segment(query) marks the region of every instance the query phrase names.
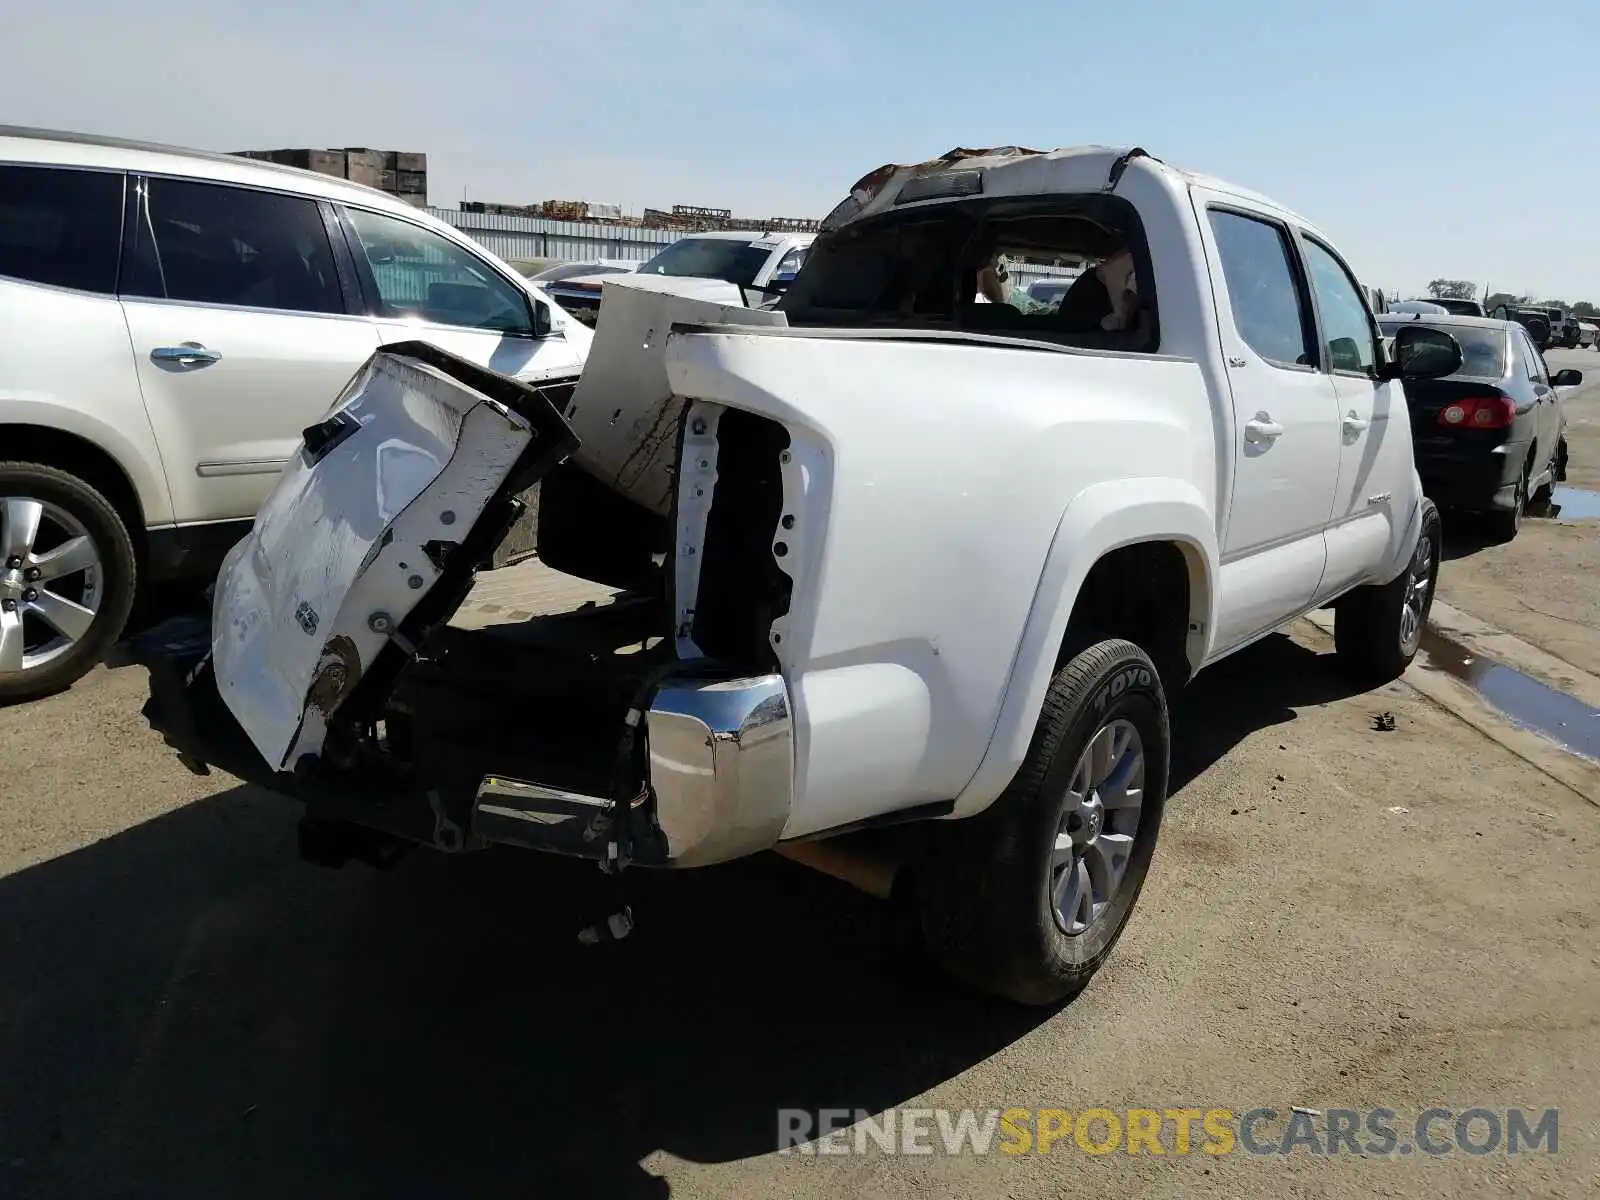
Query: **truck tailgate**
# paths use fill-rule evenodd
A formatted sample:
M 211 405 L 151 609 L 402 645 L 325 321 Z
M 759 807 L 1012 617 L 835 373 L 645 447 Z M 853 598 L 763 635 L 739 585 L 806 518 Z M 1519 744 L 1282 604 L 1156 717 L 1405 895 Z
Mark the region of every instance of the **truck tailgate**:
M 218 577 L 211 634 L 212 668 L 222 700 L 271 770 L 286 770 L 302 755 L 319 753 L 332 714 L 357 701 L 376 707 L 427 632 L 450 617 L 519 511 L 514 496 L 572 452 L 578 441 L 539 387 L 515 381 L 424 343 L 410 342 L 381 347 L 354 377 L 323 422 L 309 429 L 246 537 L 230 552 Z

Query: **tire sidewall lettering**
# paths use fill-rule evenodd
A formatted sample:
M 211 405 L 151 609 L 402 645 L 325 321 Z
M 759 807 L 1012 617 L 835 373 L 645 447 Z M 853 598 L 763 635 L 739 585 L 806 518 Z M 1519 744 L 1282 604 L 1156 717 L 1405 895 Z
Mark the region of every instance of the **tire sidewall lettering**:
M 1111 705 L 1134 690 L 1150 690 L 1156 681 L 1153 673 L 1149 668 L 1136 664 L 1117 668 L 1095 694 L 1091 702 L 1091 708 L 1098 715 L 1104 715 Z

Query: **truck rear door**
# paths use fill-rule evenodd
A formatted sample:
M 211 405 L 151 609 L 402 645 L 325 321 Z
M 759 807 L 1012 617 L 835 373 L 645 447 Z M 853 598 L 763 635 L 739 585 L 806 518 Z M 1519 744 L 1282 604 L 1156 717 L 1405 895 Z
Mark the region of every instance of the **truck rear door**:
M 1214 653 L 1221 654 L 1308 608 L 1326 564 L 1326 531 L 1333 505 L 1340 458 L 1339 398 L 1323 362 L 1305 273 L 1289 227 L 1274 217 L 1245 207 L 1234 197 L 1197 187 L 1191 189 L 1217 300 L 1218 327 L 1230 384 L 1235 419 L 1233 491 L 1221 543 L 1221 594 Z

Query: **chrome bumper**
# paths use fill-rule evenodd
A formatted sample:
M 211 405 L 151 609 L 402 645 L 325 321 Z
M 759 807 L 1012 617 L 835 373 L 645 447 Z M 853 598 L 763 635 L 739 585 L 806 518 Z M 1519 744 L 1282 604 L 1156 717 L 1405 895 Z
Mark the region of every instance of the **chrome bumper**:
M 695 867 L 724 862 L 774 847 L 790 815 L 794 774 L 793 724 L 787 689 L 779 675 L 724 681 L 669 681 L 657 691 L 644 718 L 648 750 L 648 772 L 654 803 L 649 812 L 654 853 L 637 860 L 650 866 Z M 611 840 L 612 801 L 500 777 L 488 777 L 478 791 L 472 811 L 472 833 L 486 840 L 587 857 L 600 857 Z

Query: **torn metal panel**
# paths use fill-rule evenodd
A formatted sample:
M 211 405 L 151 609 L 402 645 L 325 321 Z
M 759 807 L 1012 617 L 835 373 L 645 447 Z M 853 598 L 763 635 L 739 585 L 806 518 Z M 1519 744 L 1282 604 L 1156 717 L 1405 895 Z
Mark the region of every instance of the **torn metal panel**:
M 377 352 L 348 385 L 329 417 L 311 432 L 253 523 L 251 533 L 230 552 L 219 574 L 213 608 L 212 650 L 219 695 L 272 769 L 288 769 L 303 755 L 320 753 L 331 718 L 361 690 L 383 685 L 385 671 L 373 671 L 385 648 L 421 634 L 406 623 L 437 587 L 443 595 L 465 584 L 477 557 L 458 546 L 499 513 L 510 523 L 509 490 L 527 484 L 532 462 L 554 461 L 570 452 L 574 441 L 552 404 L 539 391 L 422 343 L 405 343 Z
M 674 395 L 665 371 L 667 337 L 676 324 L 786 327 L 784 314 L 683 294 L 682 280 L 629 275 L 606 281 L 603 314 L 588 361 L 564 416 L 581 443 L 573 461 L 618 494 L 664 517 L 671 511 L 678 426 L 688 400 Z
M 909 182 L 930 177 L 961 163 L 977 159 L 1005 159 L 1038 155 L 1041 151 L 1010 146 L 984 149 L 956 148 L 937 158 L 911 164 L 884 164 L 861 178 L 849 190 L 847 197 L 824 218 L 818 227 L 823 233 L 832 232 L 859 216 L 880 196 L 899 193 Z

